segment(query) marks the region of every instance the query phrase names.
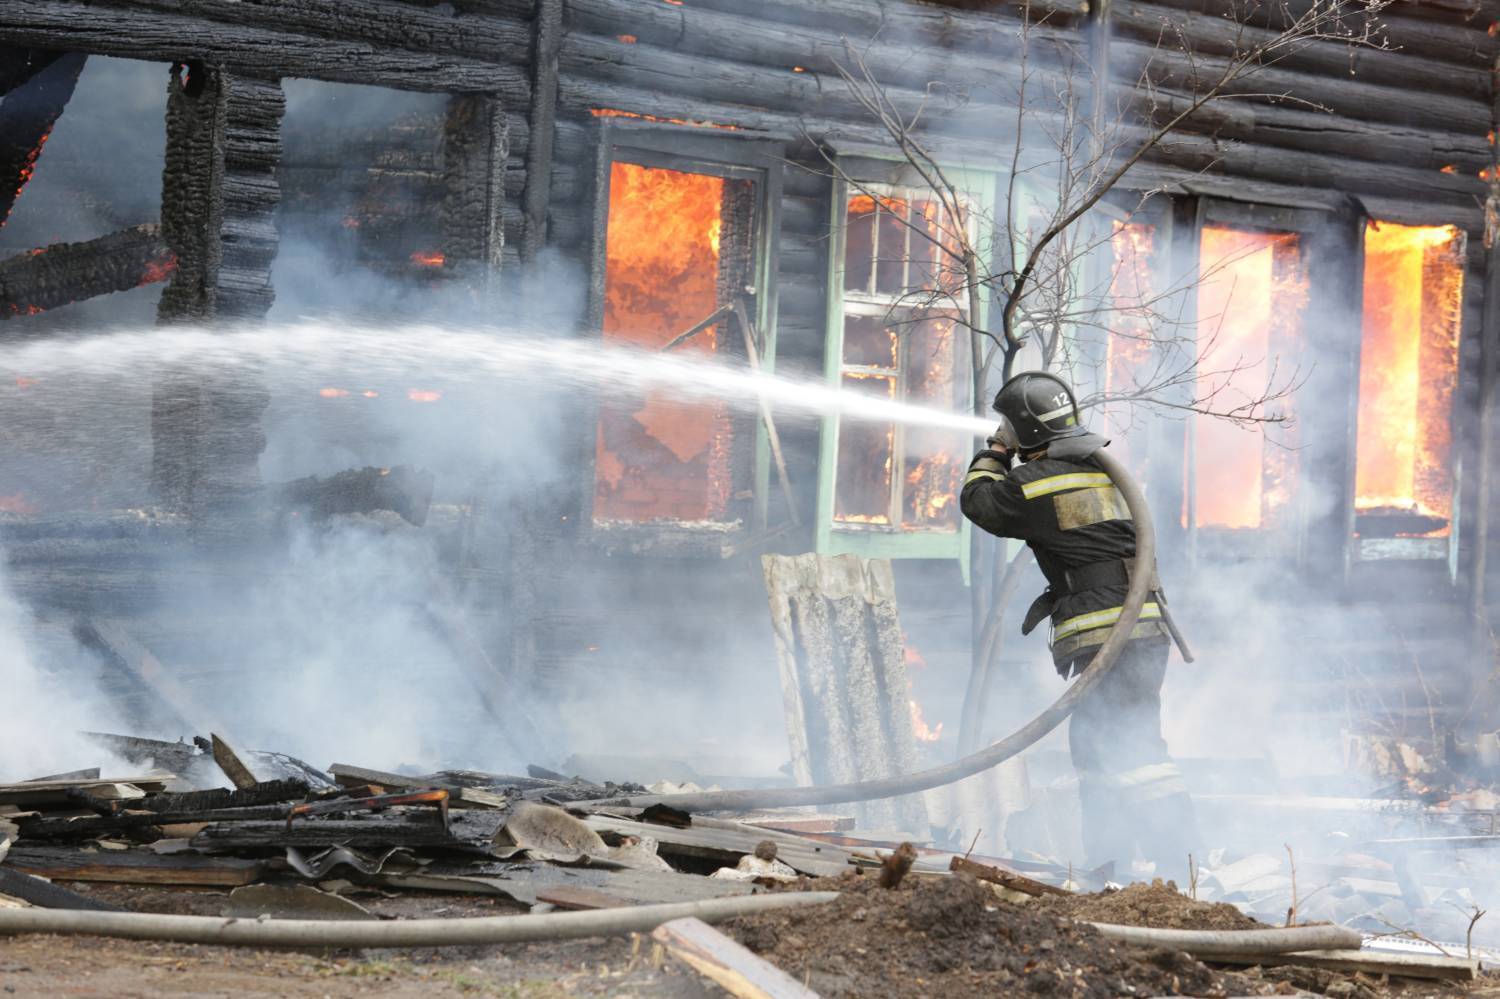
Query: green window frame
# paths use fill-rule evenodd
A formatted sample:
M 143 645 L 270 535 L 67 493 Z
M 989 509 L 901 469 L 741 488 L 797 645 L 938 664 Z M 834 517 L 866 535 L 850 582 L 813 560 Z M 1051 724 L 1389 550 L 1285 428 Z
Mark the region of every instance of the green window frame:
M 875 270 L 895 261 L 872 244 L 871 280 L 864 291 L 845 289 L 850 198 L 862 195 L 916 202 L 936 199 L 906 165 L 877 160 L 845 161 L 833 185 L 825 347 L 825 379 L 839 389 L 848 377 L 890 380 L 893 398 L 905 401 L 910 390 L 911 336 L 899 334 L 891 363 L 871 364 L 867 357 L 846 363 L 846 320 L 883 317 L 913 310 L 900 302 L 901 294 L 876 292 Z M 891 496 L 887 523 L 854 523 L 836 518 L 841 421 L 835 413 L 822 420 L 819 462 L 816 551 L 827 554 L 854 554 L 869 558 L 957 559 L 967 574 L 971 525 L 957 512 L 957 490 L 971 443 L 956 435 L 952 453 L 958 469 L 952 501 L 956 522 L 951 530 L 903 525 L 905 430 L 899 426 L 892 429 L 890 486 Z M 987 260 L 990 254 L 989 236 L 980 223 L 993 218 L 997 175 L 988 171 L 948 170 L 946 174 L 969 207 L 971 233 Z M 968 329 L 956 325 L 953 337 L 955 408 L 972 407 L 972 382 L 968 367 Z M 910 250 L 902 261 L 904 287 L 910 287 Z M 988 320 L 988 295 L 981 305 L 981 322 Z M 908 247 L 922 237 L 907 232 Z

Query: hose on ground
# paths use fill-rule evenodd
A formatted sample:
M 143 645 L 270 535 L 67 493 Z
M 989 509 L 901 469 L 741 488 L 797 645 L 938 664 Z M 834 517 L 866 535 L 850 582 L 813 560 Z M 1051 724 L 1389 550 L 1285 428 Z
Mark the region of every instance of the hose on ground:
M 1105 937 L 1126 944 L 1184 951 L 1196 957 L 1211 958 L 1218 956 L 1262 956 L 1321 950 L 1360 949 L 1363 936 L 1357 931 L 1337 925 L 1322 925 L 1254 930 L 1231 930 L 1209 931 L 1149 928 L 1105 923 L 1089 923 Z
M 1058 700 L 1019 730 L 981 750 L 950 763 L 909 774 L 837 785 L 737 790 L 660 795 L 637 795 L 580 803 L 598 806 L 641 807 L 662 804 L 689 812 L 724 810 L 746 811 L 759 809 L 858 802 L 911 794 L 952 783 L 987 770 L 1029 748 L 1062 722 L 1110 670 L 1131 636 L 1147 598 L 1154 575 L 1156 533 L 1144 495 L 1121 463 L 1101 449 L 1093 456 L 1121 492 L 1136 527 L 1136 554 L 1131 568 L 1129 588 L 1119 618 L 1084 672 Z
M 839 897 L 837 891 L 772 893 L 675 903 L 536 915 L 387 921 L 244 919 L 138 913 L 43 909 L 0 909 L 0 935 L 30 933 L 101 936 L 139 940 L 259 947 L 369 948 L 466 946 L 610 936 L 649 931 L 673 919 L 692 917 L 709 922 L 778 909 L 825 904 Z

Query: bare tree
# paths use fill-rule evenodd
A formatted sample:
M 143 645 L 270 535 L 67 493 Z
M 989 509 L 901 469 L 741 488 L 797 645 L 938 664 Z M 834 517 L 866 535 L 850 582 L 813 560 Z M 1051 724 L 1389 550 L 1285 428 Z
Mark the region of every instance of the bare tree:
M 1126 198 L 1127 179 L 1151 154 L 1180 137 L 1201 137 L 1213 127 L 1212 105 L 1234 101 L 1267 101 L 1327 111 L 1293 93 L 1260 89 L 1257 74 L 1310 45 L 1386 48 L 1381 13 L 1393 0 L 1231 0 L 1221 17 L 1234 31 L 1203 52 L 1183 22 L 1163 22 L 1150 57 L 1133 80 L 1114 86 L 1100 23 L 1091 49 L 1039 35 L 1048 20 L 1026 1 L 1021 11 L 1019 57 L 999 102 L 1014 108 L 1004 189 L 993 209 L 984 210 L 952 175 L 931 122 L 965 102 L 961 88 L 933 81 L 915 106 L 894 96 L 851 43 L 837 69 L 849 92 L 890 139 L 924 199 L 937 203 L 936 212 L 892 202 L 878 186 L 862 181 L 830 153 L 824 157 L 833 175 L 932 249 L 936 261 L 928 281 L 905 291 L 887 318 L 894 329 L 940 315 L 967 334 L 973 410 L 982 417 L 993 385 L 1010 377 L 1029 346 L 1036 367 L 1085 373 L 1095 388 L 1080 399 L 1080 406 L 1134 419 L 1138 412 L 1214 418 L 1253 428 L 1288 423 L 1285 401 L 1302 380 L 1295 364 L 1283 371 L 1276 358 L 1222 356 L 1222 316 L 1195 316 L 1182 303 L 1203 281 L 1223 277 L 1235 263 L 1233 255 L 1200 268 L 1195 262 L 1157 287 L 1134 287 L 1123 293 L 1111 241 L 1161 190 L 1134 185 Z M 993 662 L 999 657 L 1002 615 L 1017 586 L 1027 550 L 1008 563 L 998 554 L 986 568 L 975 540 L 975 658 L 960 728 L 959 753 L 973 750 Z M 1131 347 L 1138 358 L 1127 384 L 1115 383 L 1101 371 L 1111 348 Z M 1247 395 L 1229 390 L 1251 368 L 1264 368 L 1263 392 Z M 987 323 L 985 305 L 992 302 L 999 320 Z

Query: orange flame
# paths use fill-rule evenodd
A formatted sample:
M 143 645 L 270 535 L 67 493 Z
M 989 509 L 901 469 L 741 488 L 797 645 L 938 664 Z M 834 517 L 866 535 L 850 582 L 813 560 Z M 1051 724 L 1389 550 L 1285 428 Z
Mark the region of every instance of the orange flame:
M 934 726 L 930 726 L 925 719 L 923 710 L 919 702 L 913 697 L 909 697 L 908 702 L 911 721 L 915 738 L 920 742 L 929 743 L 937 742 L 941 739 L 944 723 L 939 722 Z M 908 671 L 908 694 L 912 692 L 913 682 L 912 674 L 916 671 L 927 669 L 927 662 L 911 644 L 907 643 L 903 634 L 904 650 L 904 658 Z
M 409 389 L 407 392 L 407 398 L 411 401 L 421 403 L 433 403 L 442 399 L 444 394 L 440 391 L 415 389 Z
M 169 252 L 162 258 L 148 262 L 139 283 L 142 286 L 166 280 L 174 273 L 177 267 L 177 259 L 175 254 Z
M 694 120 L 674 118 L 665 118 L 654 115 L 609 108 L 593 108 L 590 113 L 595 117 L 612 117 L 627 118 L 662 123 L 666 123 L 699 127 L 709 127 L 724 130 L 739 131 L 739 126 L 714 122 L 705 120 Z
M 1366 227 L 1363 317 L 1356 458 L 1356 509 L 1363 511 L 1402 512 L 1433 519 L 1432 530 L 1401 532 L 1429 536 L 1448 536 L 1452 511 L 1452 446 L 1451 409 L 1457 371 L 1464 260 L 1462 232 L 1455 226 L 1415 227 L 1372 221 Z
M 1447 174 L 1456 174 L 1458 169 L 1456 165 L 1452 164 L 1448 164 L 1440 168 L 1440 172 Z
M 325 387 L 320 389 L 318 394 L 323 398 L 340 398 L 349 396 L 350 392 L 344 389 L 333 387 Z
M 25 376 L 16 376 L 14 384 L 21 389 L 26 389 L 37 385 L 37 379 Z
M 719 304 L 718 276 L 725 179 L 715 176 L 616 162 L 611 168 L 606 247 L 604 338 L 650 348 L 660 347 L 713 312 Z M 723 405 L 679 402 L 666 393 L 646 393 L 632 411 L 627 405 L 601 412 L 596 449 L 595 515 L 598 519 L 634 521 L 665 519 L 684 521 L 718 520 L 729 503 L 730 417 Z M 679 352 L 711 354 L 718 348 L 719 328 L 713 325 L 675 349 Z
M 1308 284 L 1296 235 L 1206 225 L 1201 234 L 1200 266 L 1205 276 L 1198 289 L 1199 341 L 1208 344 L 1200 361 L 1199 394 L 1213 397 L 1216 410 L 1223 411 L 1250 405 L 1266 395 L 1274 345 L 1278 339 L 1301 336 L 1301 315 L 1308 298 Z M 1288 500 L 1290 483 L 1277 480 L 1267 461 L 1264 435 L 1221 418 L 1201 415 L 1194 418 L 1196 525 L 1200 527 L 1261 528 L 1264 516 Z
M 436 268 L 444 266 L 445 262 L 445 256 L 442 252 L 432 251 L 419 251 L 412 252 L 410 258 L 413 263 L 423 267 Z
M 637 36 L 626 34 L 616 35 L 617 40 L 626 44 L 636 44 L 638 40 Z

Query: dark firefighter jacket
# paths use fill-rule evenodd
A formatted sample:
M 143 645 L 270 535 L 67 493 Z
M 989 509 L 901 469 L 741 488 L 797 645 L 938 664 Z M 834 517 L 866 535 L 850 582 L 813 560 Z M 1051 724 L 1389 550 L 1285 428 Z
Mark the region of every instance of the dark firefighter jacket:
M 1103 643 L 1120 614 L 1129 584 L 1125 561 L 1135 556 L 1136 532 L 1123 498 L 1093 458 L 1061 459 L 1044 455 L 1011 468 L 1009 457 L 993 451 L 981 451 L 972 462 L 961 493 L 961 510 L 977 526 L 994 535 L 1022 540 L 1030 546 L 1049 587 L 1028 613 L 1023 629 L 1026 633 L 1050 612 L 1054 663 L 1064 676 L 1085 664 L 1089 655 Z M 1165 635 L 1158 602 L 1147 601 L 1131 639 Z

